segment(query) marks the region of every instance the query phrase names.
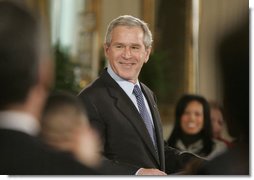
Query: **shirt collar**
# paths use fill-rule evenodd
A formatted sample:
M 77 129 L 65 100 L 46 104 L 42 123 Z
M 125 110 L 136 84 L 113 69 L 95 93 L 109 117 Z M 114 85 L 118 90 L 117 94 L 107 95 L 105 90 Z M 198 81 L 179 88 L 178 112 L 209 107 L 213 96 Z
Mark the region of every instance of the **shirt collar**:
M 128 96 L 131 96 L 133 92 L 134 86 L 137 84 L 140 88 L 140 84 L 138 80 L 136 84 L 134 84 L 122 78 L 116 74 L 113 70 L 109 64 L 107 70 L 107 71 L 109 74 L 119 85 L 125 92 Z
M 31 115 L 27 113 L 16 111 L 0 111 L 0 128 L 15 130 L 23 132 L 33 136 L 37 135 L 39 132 L 40 126 L 38 120 L 37 120 Z

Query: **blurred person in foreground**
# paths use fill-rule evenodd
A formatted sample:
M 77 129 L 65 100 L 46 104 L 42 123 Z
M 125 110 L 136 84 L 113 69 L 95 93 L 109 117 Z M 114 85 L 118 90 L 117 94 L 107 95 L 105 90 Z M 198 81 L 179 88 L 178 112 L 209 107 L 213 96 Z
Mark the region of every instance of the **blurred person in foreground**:
M 177 103 L 175 111 L 175 122 L 173 130 L 168 140 L 169 145 L 182 151 L 188 151 L 207 159 L 210 159 L 225 151 L 227 147 L 225 144 L 213 138 L 212 129 L 212 125 L 210 115 L 210 108 L 209 104 L 206 99 L 202 96 L 194 94 L 186 94 L 181 97 Z
M 94 168 L 98 168 L 100 164 L 101 157 L 100 150 L 100 143 L 97 135 L 95 131 L 91 128 L 82 104 L 80 103 L 78 98 L 70 93 L 62 91 L 58 91 L 53 93 L 48 97 L 43 113 L 41 121 L 41 129 L 40 136 L 43 142 L 56 150 L 64 151 L 68 153 L 82 163 L 86 165 Z
M 40 125 L 39 121 L 45 101 L 47 97 L 49 88 L 51 87 L 53 78 L 53 68 L 49 53 L 49 48 L 44 40 L 48 39 L 42 35 L 41 25 L 37 19 L 24 7 L 19 2 L 19 5 L 15 4 L 10 1 L 0 1 L 0 80 L 1 84 L 0 101 L 0 174 L 13 175 L 58 175 L 97 174 L 95 171 L 85 166 L 73 159 L 63 153 L 56 152 L 47 148 L 35 137 L 40 130 Z
M 187 161 L 193 158 L 197 158 L 193 154 L 180 152 L 173 148 L 164 145 L 161 121 L 157 105 L 155 96 L 149 88 L 138 80 L 139 74 L 144 64 L 148 62 L 152 46 L 152 35 L 146 23 L 135 17 L 128 15 L 118 17 L 110 22 L 106 34 L 104 44 L 104 53 L 109 63 L 108 67 L 104 69 L 100 77 L 80 92 L 79 96 L 85 105 L 87 110 L 88 116 L 91 123 L 98 131 L 103 144 L 103 156 L 110 162 L 116 166 L 125 166 L 126 172 L 122 173 L 133 175 L 164 175 L 181 171 Z M 112 174 L 118 173 L 112 170 Z
M 249 110 L 249 19 L 248 15 L 241 28 L 234 30 L 223 39 L 219 47 L 220 62 L 222 66 L 224 89 L 223 95 L 224 95 L 223 103 L 225 108 L 225 117 L 228 127 L 229 134 L 235 139 L 232 146 L 226 152 L 210 161 L 203 164 L 203 167 L 198 172 L 198 174 L 207 175 L 249 175 L 250 171 L 249 167 L 250 161 L 249 156 Z

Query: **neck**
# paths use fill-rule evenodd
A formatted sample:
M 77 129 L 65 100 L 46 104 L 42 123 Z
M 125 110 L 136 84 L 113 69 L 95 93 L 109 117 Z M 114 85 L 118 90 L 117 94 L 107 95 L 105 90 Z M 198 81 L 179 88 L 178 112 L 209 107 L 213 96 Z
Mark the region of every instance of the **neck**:
M 201 138 L 200 134 L 191 135 L 183 133 L 182 133 L 180 137 L 180 138 L 185 146 L 187 147 L 192 144 L 196 142 L 201 139 Z
M 46 91 L 45 91 L 39 87 L 35 86 L 37 87 L 32 88 L 29 93 L 25 101 L 26 102 L 13 104 L 8 106 L 8 110 L 20 111 L 21 112 L 27 113 L 34 117 L 34 118 L 39 120 L 41 118 L 41 114 L 44 104 L 45 101 L 47 97 L 47 95 Z
M 107 70 L 107 71 L 112 78 L 117 81 L 118 80 L 122 80 L 130 82 L 134 84 L 136 84 L 138 81 L 138 77 L 137 77 L 134 79 L 126 79 L 118 75 L 113 69 L 109 63 Z
M 138 83 L 137 82 L 137 80 L 126 80 L 134 84 Z

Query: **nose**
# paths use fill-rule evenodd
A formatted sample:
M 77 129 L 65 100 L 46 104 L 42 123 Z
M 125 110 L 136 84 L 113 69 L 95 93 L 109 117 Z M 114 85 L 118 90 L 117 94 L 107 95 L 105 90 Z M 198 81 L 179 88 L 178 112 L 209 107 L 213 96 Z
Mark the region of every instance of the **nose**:
M 190 116 L 190 120 L 192 121 L 196 120 L 194 119 L 196 118 L 194 113 L 191 113 Z
M 131 56 L 131 51 L 130 47 L 126 46 L 123 51 L 122 55 L 125 59 L 129 59 Z

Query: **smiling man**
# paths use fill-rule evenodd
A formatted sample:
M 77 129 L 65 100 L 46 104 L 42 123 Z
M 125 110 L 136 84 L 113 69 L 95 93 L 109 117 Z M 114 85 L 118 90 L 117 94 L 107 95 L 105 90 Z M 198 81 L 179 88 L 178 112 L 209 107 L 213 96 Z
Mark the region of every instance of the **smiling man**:
M 104 47 L 106 56 L 109 61 L 110 65 L 112 69 L 115 73 L 117 75 L 123 79 L 130 82 L 134 84 L 137 83 L 139 73 L 140 73 L 143 64 L 147 62 L 150 54 L 151 48 L 150 41 L 145 44 L 143 42 L 143 38 L 144 34 L 142 29 L 138 27 L 118 26 L 113 29 L 111 33 L 111 41 L 107 39 Z
M 98 131 L 101 137 L 103 144 L 103 154 L 110 165 L 122 167 L 127 171 L 117 172 L 112 168 L 111 174 L 125 174 L 148 175 L 167 175 L 163 172 L 174 173 L 180 170 L 187 161 L 192 155 L 180 152 L 168 147 L 164 147 L 164 143 L 160 117 L 154 94 L 150 89 L 138 80 L 139 74 L 144 64 L 148 61 L 152 45 L 152 35 L 146 23 L 139 19 L 128 15 L 124 15 L 113 20 L 109 25 L 106 33 L 104 45 L 104 53 L 109 62 L 108 66 L 102 73 L 100 77 L 82 91 L 79 96 L 85 104 L 90 121 Z M 167 162 L 165 167 L 165 158 Z

